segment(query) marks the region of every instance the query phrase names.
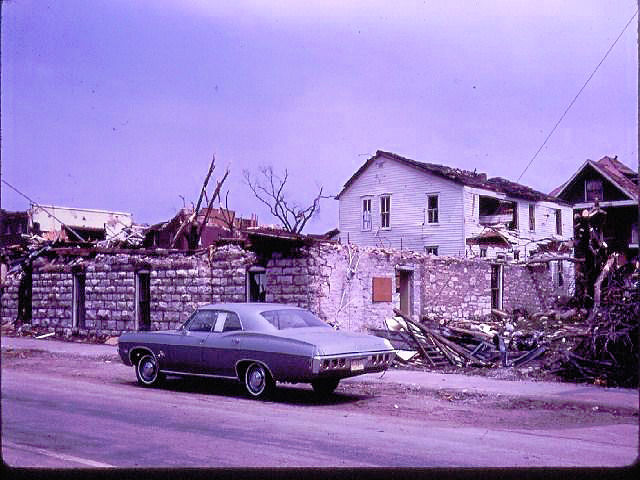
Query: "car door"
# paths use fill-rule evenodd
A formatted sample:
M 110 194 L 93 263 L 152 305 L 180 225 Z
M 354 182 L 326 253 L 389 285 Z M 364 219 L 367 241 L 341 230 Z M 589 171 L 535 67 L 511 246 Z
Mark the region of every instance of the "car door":
M 235 369 L 235 362 L 240 359 L 242 346 L 242 325 L 239 317 L 235 312 L 219 310 L 216 315 L 216 321 L 212 333 L 206 338 L 203 354 L 204 367 L 208 373 L 223 376 L 235 377 Z
M 216 320 L 216 312 L 212 310 L 198 310 L 181 331 L 176 341 L 173 345 L 168 346 L 169 369 L 181 372 L 196 373 L 205 373 L 202 368 L 203 362 L 203 350 L 207 337 L 210 335 Z

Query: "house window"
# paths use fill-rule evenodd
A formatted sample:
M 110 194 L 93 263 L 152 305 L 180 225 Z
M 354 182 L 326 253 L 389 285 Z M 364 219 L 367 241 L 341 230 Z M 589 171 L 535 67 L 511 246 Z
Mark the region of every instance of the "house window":
M 84 330 L 85 326 L 85 276 L 84 272 L 79 272 L 73 274 L 73 285 L 72 296 L 73 300 L 72 323 L 73 326 Z
M 438 195 L 428 195 L 427 200 L 427 223 L 433 224 L 439 222 L 439 202 Z
M 602 201 L 603 199 L 603 189 L 602 180 L 598 179 L 594 179 L 590 180 L 585 180 L 585 202 Z
M 384 195 L 380 197 L 380 206 L 381 224 L 381 228 L 385 229 L 390 229 L 390 207 L 391 199 L 390 195 Z
M 503 309 L 503 265 L 492 265 L 491 276 L 491 307 L 495 309 Z
M 529 207 L 529 230 L 531 231 L 535 231 L 536 225 L 535 217 L 535 213 L 536 209 L 535 204 L 530 204 Z
M 366 198 L 362 200 L 362 231 L 371 231 L 372 227 L 371 216 L 371 198 Z
M 264 268 L 260 267 L 251 267 L 247 273 L 247 280 L 248 284 L 247 289 L 247 302 L 266 302 L 266 272 Z
M 438 254 L 438 246 L 425 246 L 425 252 L 428 254 L 437 256 Z
M 556 228 L 556 234 L 558 235 L 562 235 L 562 217 L 560 208 L 555 210 Z
M 513 252 L 514 260 L 519 260 L 520 258 L 520 251 L 518 250 L 514 250 Z
M 480 257 L 485 258 L 483 257 L 487 257 L 488 247 L 480 247 Z

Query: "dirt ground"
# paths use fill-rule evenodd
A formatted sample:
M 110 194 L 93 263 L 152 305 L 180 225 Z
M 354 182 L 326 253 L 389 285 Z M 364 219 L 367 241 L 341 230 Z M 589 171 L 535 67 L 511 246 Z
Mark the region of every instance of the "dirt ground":
M 517 427 L 522 429 L 565 428 L 627 423 L 638 424 L 638 412 L 630 409 L 616 409 L 556 403 L 521 398 L 444 389 L 432 390 L 414 386 L 382 383 L 342 382 L 333 396 L 319 401 L 307 385 L 280 385 L 271 401 L 292 404 L 321 404 L 326 408 L 334 409 L 344 414 L 365 410 L 376 415 L 398 417 L 412 417 L 421 416 L 433 422 L 488 428 Z M 45 372 L 55 376 L 73 378 L 86 382 L 127 384 L 136 382 L 133 369 L 110 357 L 99 359 L 31 350 L 2 351 L 2 368 L 20 370 Z M 167 381 L 165 388 L 205 395 L 243 396 L 242 387 L 236 382 L 211 380 L 174 378 Z

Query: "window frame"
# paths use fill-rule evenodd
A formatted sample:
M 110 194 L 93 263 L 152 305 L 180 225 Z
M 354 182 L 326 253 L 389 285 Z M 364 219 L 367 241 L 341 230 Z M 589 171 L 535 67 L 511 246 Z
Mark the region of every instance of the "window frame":
M 228 310 L 214 310 L 216 313 L 216 320 L 210 333 L 224 333 L 231 332 L 244 331 L 244 327 L 241 320 L 239 315 L 235 312 Z M 235 316 L 240 324 L 240 330 L 229 330 L 225 331 L 226 322 L 230 314 Z M 226 313 L 224 319 L 221 318 L 221 313 Z
M 211 333 L 217 322 L 217 311 L 205 309 L 201 309 L 196 311 L 189 319 L 185 324 L 183 329 L 188 332 L 207 333 Z M 193 324 L 196 320 L 199 315 L 205 316 L 206 315 L 212 316 L 215 315 L 212 322 L 211 322 L 209 330 L 192 330 L 191 328 Z M 206 320 L 211 321 L 211 318 Z
M 440 224 L 439 208 L 440 204 L 439 199 L 440 193 L 430 193 L 426 195 L 427 199 L 426 204 L 426 216 L 425 220 L 426 224 L 431 225 L 436 225 Z M 434 209 L 430 208 L 429 203 L 431 198 L 435 198 L 436 203 L 436 207 Z M 431 222 L 431 213 L 435 211 L 435 220 Z
M 135 331 L 150 331 L 154 322 L 151 321 L 151 270 L 147 268 L 135 271 Z M 146 304 L 144 309 L 141 308 L 142 304 Z M 145 294 L 149 296 L 145 299 Z
M 373 220 L 372 209 L 373 203 L 372 201 L 373 197 L 369 195 L 365 196 L 362 196 L 360 205 L 361 209 L 361 231 L 372 231 L 372 226 Z M 368 229 L 365 223 L 365 214 L 368 213 Z M 368 210 L 365 210 L 365 204 L 368 203 Z
M 426 246 L 424 247 L 425 251 L 425 254 L 437 256 L 439 255 L 438 251 L 439 247 L 438 245 L 429 245 L 431 246 Z M 430 250 L 435 250 L 435 252 L 430 252 Z
M 584 184 L 584 199 L 586 203 L 595 202 L 595 199 L 589 199 L 588 195 L 590 190 L 589 191 L 588 184 L 591 183 L 599 183 L 599 190 L 598 190 L 600 194 L 597 201 L 601 202 L 603 201 L 604 191 L 604 185 L 602 179 L 593 178 L 591 179 L 585 179 Z M 596 190 L 591 189 L 592 192 Z
M 266 298 L 267 292 L 266 269 L 263 267 L 257 266 L 253 266 L 248 269 L 246 275 L 246 301 L 249 303 L 266 303 Z M 256 278 L 257 277 L 264 276 L 264 284 L 259 283 L 261 282 L 256 282 L 257 286 L 263 285 L 264 287 L 264 300 L 252 298 L 252 277 Z
M 86 327 L 86 273 L 83 271 L 73 272 L 72 297 L 72 328 L 85 329 Z
M 530 202 L 529 207 L 529 231 L 531 232 L 535 232 L 536 230 L 536 204 Z
M 556 224 L 555 231 L 556 235 L 562 236 L 563 232 L 562 223 L 562 210 L 560 209 L 555 209 L 555 220 Z
M 502 310 L 504 306 L 504 270 L 503 265 L 499 264 L 491 264 L 491 308 Z M 494 279 L 495 281 L 495 287 L 494 284 Z
M 380 210 L 380 228 L 383 230 L 391 230 L 391 194 L 381 194 L 379 198 L 380 198 L 379 204 Z M 385 200 L 387 200 L 388 205 L 386 211 L 383 209 Z M 386 226 L 385 223 L 385 215 L 386 217 Z

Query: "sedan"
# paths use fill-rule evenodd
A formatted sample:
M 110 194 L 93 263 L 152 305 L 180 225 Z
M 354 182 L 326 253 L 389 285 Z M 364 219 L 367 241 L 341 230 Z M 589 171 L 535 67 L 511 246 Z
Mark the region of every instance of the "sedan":
M 218 303 L 204 306 L 195 311 L 188 320 L 175 330 L 148 332 L 126 332 L 119 337 L 118 348 L 120 357 L 126 365 L 135 367 L 138 383 L 144 386 L 154 386 L 162 382 L 166 375 L 188 375 L 234 379 L 242 382 L 250 397 L 259 398 L 266 397 L 274 390 L 276 382 L 309 383 L 318 394 L 327 395 L 333 392 L 341 379 L 367 373 L 381 372 L 387 369 L 395 357 L 395 352 L 388 340 L 370 335 L 336 330 L 307 310 L 282 304 L 254 303 Z

